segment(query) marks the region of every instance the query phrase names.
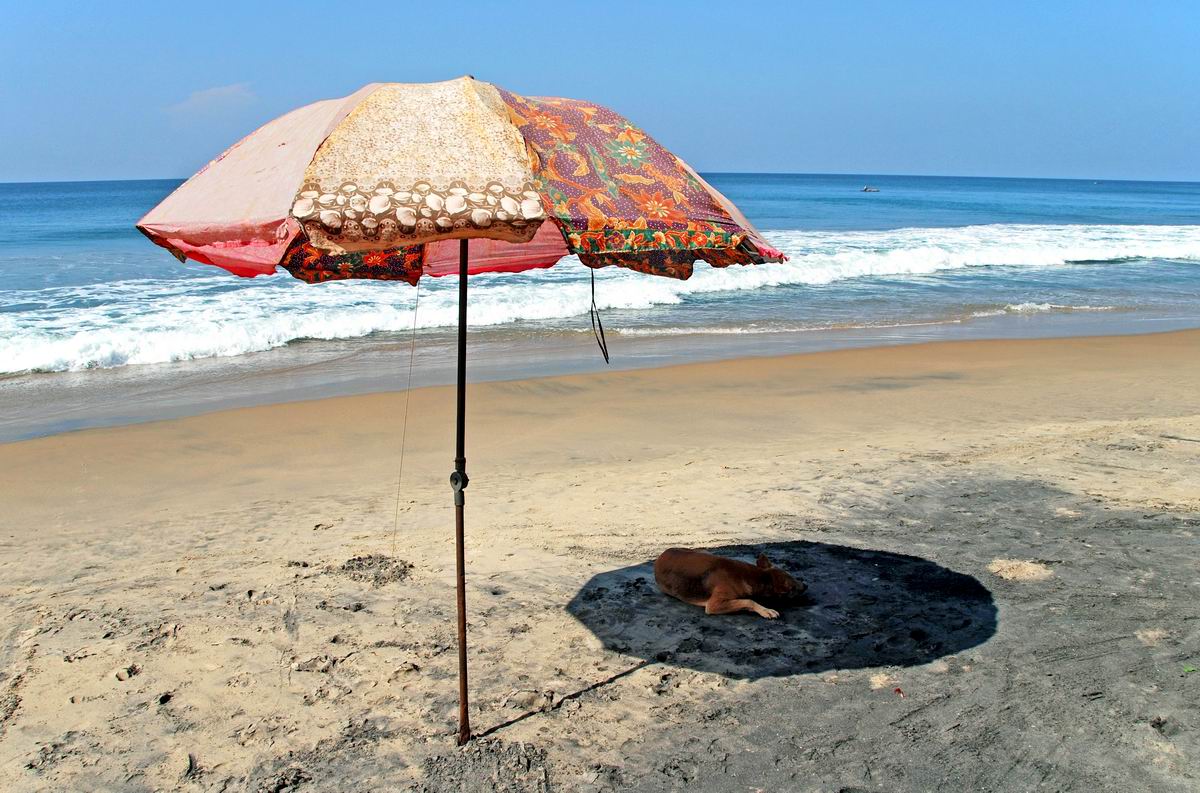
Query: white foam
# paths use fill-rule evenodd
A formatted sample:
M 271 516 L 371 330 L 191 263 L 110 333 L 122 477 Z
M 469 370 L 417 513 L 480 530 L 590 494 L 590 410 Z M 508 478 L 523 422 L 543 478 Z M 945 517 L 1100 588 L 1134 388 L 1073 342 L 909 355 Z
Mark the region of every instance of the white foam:
M 337 339 L 408 330 L 413 326 L 416 290 L 400 283 L 338 282 L 309 287 L 281 274 L 244 283 L 214 272 L 211 277 L 146 279 L 83 287 L 60 287 L 0 294 L 0 372 L 75 370 L 236 355 L 272 349 L 300 339 Z M 597 274 L 597 301 L 601 309 L 641 309 L 681 303 L 692 295 L 762 289 L 792 285 L 823 285 L 855 278 L 908 278 L 957 269 L 995 265 L 1055 266 L 1073 262 L 1155 258 L 1200 261 L 1200 226 L 1092 226 L 990 225 L 958 228 L 919 228 L 884 231 L 832 232 L 778 231 L 766 235 L 792 258 L 788 263 L 716 269 L 699 264 L 689 282 L 652 277 L 609 268 Z M 483 275 L 472 279 L 470 325 L 489 326 L 575 317 L 587 313 L 591 295 L 584 269 L 576 262 L 565 261 L 553 269 L 513 275 Z M 423 279 L 416 321 L 418 328 L 451 327 L 457 321 L 454 279 Z M 1048 304 L 1046 309 L 1007 307 L 1006 313 L 1061 308 Z M 735 330 L 714 332 L 776 332 Z
M 960 319 L 917 322 L 876 322 L 829 324 L 804 326 L 784 325 L 710 326 L 659 326 L 616 329 L 618 335 L 642 337 L 695 335 L 751 335 L 826 331 L 903 328 L 955 324 L 962 323 Z
M 1067 305 L 1063 304 L 1024 302 L 1017 304 L 1010 304 L 998 309 L 986 310 L 973 312 L 971 316 L 979 318 L 985 317 L 1000 316 L 1008 314 L 1031 314 L 1049 312 L 1077 312 L 1110 311 L 1117 310 L 1118 306 Z

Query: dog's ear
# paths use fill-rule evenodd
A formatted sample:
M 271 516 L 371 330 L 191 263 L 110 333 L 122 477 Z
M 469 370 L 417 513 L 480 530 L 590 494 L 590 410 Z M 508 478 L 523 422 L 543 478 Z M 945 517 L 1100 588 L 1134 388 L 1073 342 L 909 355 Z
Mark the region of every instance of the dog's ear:
M 772 564 L 765 554 L 760 554 L 757 558 L 756 563 L 758 567 L 765 570 L 770 569 L 774 566 Z

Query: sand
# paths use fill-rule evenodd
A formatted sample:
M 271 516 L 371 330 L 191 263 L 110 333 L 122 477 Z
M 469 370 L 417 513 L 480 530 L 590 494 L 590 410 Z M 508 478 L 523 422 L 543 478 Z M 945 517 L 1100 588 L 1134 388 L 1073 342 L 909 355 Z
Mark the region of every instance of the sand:
M 453 397 L 446 387 L 412 391 L 402 493 L 395 498 L 403 393 L 248 408 L 128 427 L 84 431 L 0 446 L 0 790 L 217 791 L 456 790 L 1195 791 L 1200 781 L 1200 332 L 1129 337 L 929 344 L 488 384 L 470 389 L 467 510 L 472 718 L 479 738 L 464 750 L 453 746 L 456 703 L 450 490 Z M 666 546 L 704 547 L 747 559 L 761 550 L 809 582 L 809 598 L 770 622 L 749 614 L 712 617 L 656 592 L 648 563 Z
M 1034 561 L 1006 559 L 995 559 L 987 567 L 988 571 L 1006 580 L 1013 581 L 1039 581 L 1053 576 L 1053 571 L 1049 565 Z

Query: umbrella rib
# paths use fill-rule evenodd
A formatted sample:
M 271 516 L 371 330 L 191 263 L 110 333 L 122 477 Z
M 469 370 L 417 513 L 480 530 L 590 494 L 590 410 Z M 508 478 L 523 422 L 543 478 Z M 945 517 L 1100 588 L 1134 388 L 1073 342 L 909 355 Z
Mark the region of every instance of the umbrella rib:
M 396 541 L 398 530 L 398 518 L 400 507 L 401 487 L 406 446 L 407 424 L 408 418 L 417 327 L 420 290 L 420 281 L 418 280 L 415 286 L 416 291 L 414 303 L 413 316 L 410 344 L 410 354 L 407 371 L 400 450 L 394 507 L 393 528 L 391 543 L 391 557 L 396 555 Z

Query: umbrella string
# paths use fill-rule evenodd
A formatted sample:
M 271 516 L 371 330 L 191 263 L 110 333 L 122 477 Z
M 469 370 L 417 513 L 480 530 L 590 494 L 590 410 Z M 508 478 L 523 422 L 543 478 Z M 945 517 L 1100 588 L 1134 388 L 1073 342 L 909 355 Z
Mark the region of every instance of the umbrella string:
M 418 280 L 415 287 L 416 291 L 413 312 L 413 319 L 410 343 L 410 354 L 407 370 L 400 450 L 394 507 L 393 524 L 393 529 L 391 541 L 391 556 L 395 557 L 398 526 L 398 519 L 400 508 L 401 491 L 406 443 L 407 427 L 412 380 L 413 363 L 415 355 L 415 346 L 418 323 L 418 314 L 420 291 L 420 281 Z
M 591 322 L 594 335 L 607 365 L 611 362 L 604 331 L 595 297 L 595 268 L 589 268 L 591 276 L 591 305 L 589 311 L 589 315 Z

